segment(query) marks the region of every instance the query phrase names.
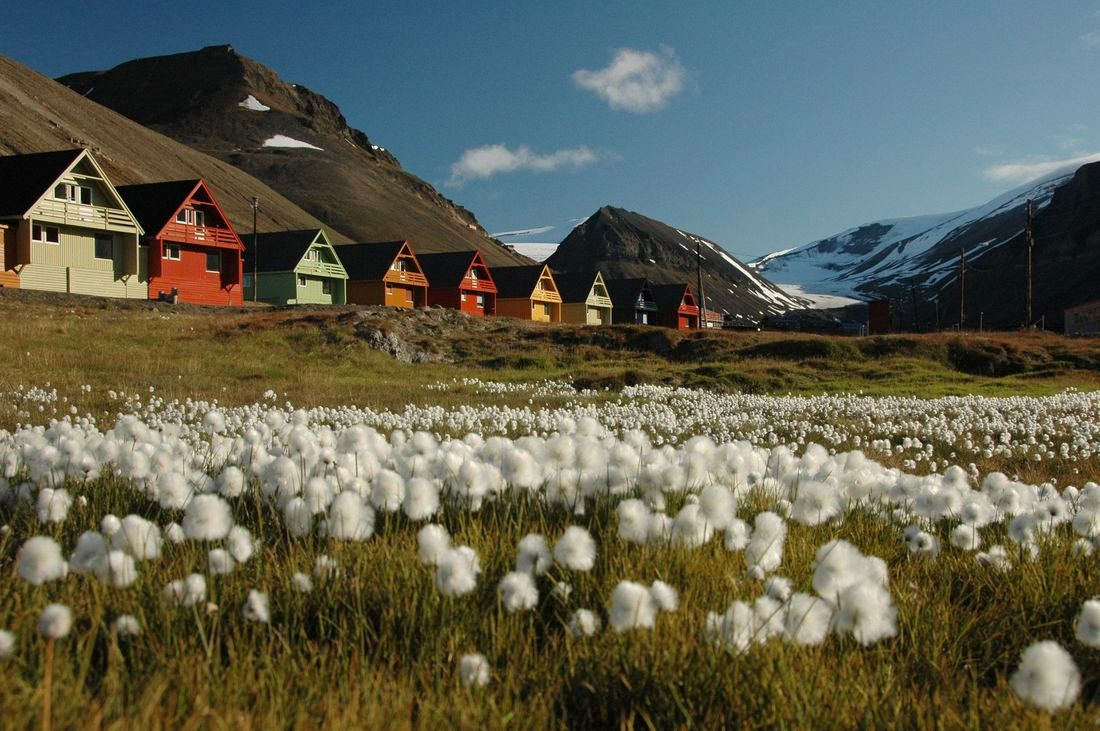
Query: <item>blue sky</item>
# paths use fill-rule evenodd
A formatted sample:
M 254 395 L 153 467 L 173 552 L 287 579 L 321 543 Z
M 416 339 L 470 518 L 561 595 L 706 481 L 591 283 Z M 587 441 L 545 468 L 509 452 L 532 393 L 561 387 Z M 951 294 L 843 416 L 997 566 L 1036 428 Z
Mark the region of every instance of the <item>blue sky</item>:
M 554 225 L 538 239 L 556 241 L 603 204 L 622 206 L 709 237 L 743 258 L 805 243 L 869 220 L 969 208 L 1023 182 L 1045 164 L 1100 152 L 1100 2 L 713 2 L 315 3 L 113 3 L 50 3 L 50 23 L 32 2 L 6 9 L 3 53 L 47 75 L 110 67 L 126 60 L 223 43 L 336 101 L 351 124 L 394 153 L 407 168 L 474 212 L 490 232 Z

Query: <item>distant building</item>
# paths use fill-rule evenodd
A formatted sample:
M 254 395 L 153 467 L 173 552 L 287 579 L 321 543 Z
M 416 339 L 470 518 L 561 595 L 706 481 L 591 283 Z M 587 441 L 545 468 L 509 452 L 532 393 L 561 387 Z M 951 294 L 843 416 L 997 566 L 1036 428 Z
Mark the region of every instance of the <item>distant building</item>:
M 253 236 L 245 236 L 246 252 L 244 264 L 243 285 L 245 298 L 278 305 L 293 304 L 345 304 L 347 273 L 323 229 L 263 233 L 256 236 L 257 255 L 252 251 Z M 253 286 L 258 287 L 258 292 L 253 291 Z
M 643 278 L 630 278 L 626 279 L 612 279 L 606 280 L 606 286 L 613 305 L 612 321 L 616 324 L 637 324 L 648 325 L 655 324 L 656 320 L 657 306 L 654 300 L 650 286 L 647 280 Z
M 1077 336 L 1100 336 L 1100 300 L 1094 300 L 1065 310 L 1064 317 L 1065 321 L 1064 330 L 1066 335 Z
M 494 267 L 490 270 L 498 288 L 497 313 L 500 315 L 541 322 L 561 322 L 561 299 L 556 283 L 548 266 L 540 264 L 526 266 Z
M 657 304 L 657 323 L 662 326 L 678 329 L 695 329 L 699 327 L 699 308 L 690 285 L 683 283 L 655 285 L 652 289 L 654 299 Z
M 408 241 L 347 244 L 337 247 L 340 259 L 348 275 L 347 300 L 348 304 L 381 305 L 410 309 L 427 306 L 429 281 L 425 275 Z
M 428 302 L 430 306 L 440 306 L 459 310 L 474 316 L 492 315 L 496 313 L 497 288 L 490 272 L 478 250 L 422 254 L 417 257 L 425 275 L 429 281 Z
M 562 321 L 592 325 L 607 325 L 612 323 L 612 303 L 600 271 L 576 273 L 556 273 L 554 278 L 562 299 Z

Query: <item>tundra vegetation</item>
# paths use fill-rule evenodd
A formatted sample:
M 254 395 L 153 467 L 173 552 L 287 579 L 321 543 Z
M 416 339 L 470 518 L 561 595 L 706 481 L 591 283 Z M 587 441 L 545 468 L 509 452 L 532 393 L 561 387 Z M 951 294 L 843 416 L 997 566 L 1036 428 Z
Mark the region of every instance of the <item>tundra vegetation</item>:
M 1096 345 L 1040 336 L 931 336 L 846 340 L 765 334 L 686 336 L 628 328 L 535 328 L 503 321 L 451 327 L 427 314 L 346 310 L 229 312 L 108 306 L 75 299 L 0 304 L 9 367 L 0 374 L 0 640 L 0 705 L 11 726 L 385 727 L 487 726 L 1080 727 L 1095 719 L 1100 691 L 1100 485 L 1100 395 L 1095 390 Z M 384 328 L 440 358 L 407 365 L 368 348 L 363 331 Z

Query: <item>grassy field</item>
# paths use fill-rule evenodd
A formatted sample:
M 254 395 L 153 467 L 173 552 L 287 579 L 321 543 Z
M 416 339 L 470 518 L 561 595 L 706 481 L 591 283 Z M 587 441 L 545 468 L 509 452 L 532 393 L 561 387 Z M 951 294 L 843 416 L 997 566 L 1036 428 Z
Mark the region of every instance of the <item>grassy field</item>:
M 928 525 L 945 545 L 937 559 L 908 554 L 898 524 L 856 507 L 840 521 L 791 528 L 780 572 L 808 593 L 815 551 L 830 539 L 843 538 L 887 562 L 898 618 L 897 637 L 866 647 L 841 636 L 807 648 L 774 640 L 738 656 L 708 645 L 701 636 L 707 613 L 761 595 L 743 553 L 726 551 L 719 538 L 693 550 L 669 544 L 632 545 L 618 538 L 614 500 L 593 499 L 582 517 L 515 491 L 475 512 L 447 509 L 435 520 L 481 556 L 481 579 L 467 597 L 441 597 L 432 570 L 417 558 L 416 523 L 401 513 L 378 513 L 374 537 L 362 542 L 289 536 L 279 507 L 251 492 L 230 500 L 235 520 L 262 543 L 258 555 L 226 576 L 207 576 L 209 607 L 172 608 L 158 598 L 165 583 L 206 569 L 208 545 L 191 541 L 168 546 L 159 560 L 142 562 L 134 586 L 115 590 L 84 574 L 34 588 L 14 574 L 17 552 L 27 536 L 50 535 L 69 553 L 83 531 L 97 528 L 102 515 L 138 513 L 161 526 L 181 519 L 117 476 L 107 475 L 86 486 L 69 486 L 87 499 L 63 523 L 42 525 L 33 510 L 12 501 L 0 506 L 0 571 L 0 626 L 18 637 L 13 657 L 1 660 L 0 707 L 9 728 L 40 727 L 48 673 L 54 728 L 594 728 L 622 726 L 644 728 L 1078 728 L 1094 725 L 1100 697 L 1100 652 L 1075 641 L 1072 622 L 1084 600 L 1100 594 L 1097 560 L 1071 555 L 1074 535 L 1066 524 L 1044 536 L 1035 561 L 1014 553 L 1011 572 L 980 569 L 971 555 L 947 547 L 950 519 Z M 127 395 L 216 400 L 224 406 L 258 403 L 269 388 L 298 407 L 352 405 L 399 411 L 406 405 L 524 406 L 530 392 L 492 393 L 465 385 L 435 391 L 430 385 L 469 377 L 515 384 L 555 378 L 596 393 L 549 397 L 532 406 L 582 401 L 600 404 L 624 384 L 655 383 L 759 394 L 859 392 L 875 395 L 1045 395 L 1100 386 L 1100 344 L 1042 335 L 895 336 L 857 340 L 767 333 L 685 335 L 625 327 L 601 331 L 500 322 L 471 326 L 354 309 L 217 311 L 138 307 L 75 297 L 41 301 L 0 295 L 0 338 L 9 354 L 0 376 L 0 426 L 42 425 L 73 408 L 109 427 Z M 537 581 L 541 599 L 536 610 L 509 614 L 497 599 L 497 581 L 513 567 L 517 542 L 531 531 L 553 540 L 571 524 L 584 524 L 599 545 L 594 569 L 581 573 L 556 564 Z M 658 578 L 680 589 L 680 609 L 659 615 L 655 628 L 573 639 L 564 627 L 578 606 L 605 612 L 613 589 L 624 578 L 648 583 Z M 1056 716 L 1023 704 L 1008 686 L 1024 647 L 1040 639 L 1055 639 L 1071 652 L 1082 674 L 1081 701 Z M 74 631 L 51 648 L 33 632 L 40 609 L 50 601 L 73 608 Z M 1094 460 L 1029 467 L 1021 479 L 1081 485 L 1098 467 Z M 369 332 L 392 331 L 439 361 L 408 364 L 368 347 Z M 466 687 L 459 679 L 458 659 L 470 651 L 484 654 L 493 672 L 487 688 Z M 246 622 L 240 610 L 254 587 L 270 594 L 271 622 Z M 292 589 L 294 573 L 309 574 L 322 554 L 336 559 L 336 573 L 316 576 L 310 594 Z M 774 497 L 752 491 L 737 512 L 746 521 L 775 504 Z M 136 638 L 118 637 L 111 624 L 121 614 L 135 615 L 144 631 Z M 57 400 L 13 398 L 31 386 L 57 391 Z M 983 542 L 1010 544 L 1004 524 L 983 531 Z M 1006 465 L 991 458 L 976 465 L 983 474 Z M 572 586 L 567 599 L 551 595 L 559 581 Z M 670 515 L 686 504 L 681 493 L 669 499 Z

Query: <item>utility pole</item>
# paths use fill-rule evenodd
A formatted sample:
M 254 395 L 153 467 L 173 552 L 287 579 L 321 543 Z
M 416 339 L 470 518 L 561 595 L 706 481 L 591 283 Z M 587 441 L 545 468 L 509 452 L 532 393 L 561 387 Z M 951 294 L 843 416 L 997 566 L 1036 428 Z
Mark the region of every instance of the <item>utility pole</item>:
M 1026 240 L 1027 253 L 1026 272 L 1027 279 L 1026 284 L 1026 313 L 1025 328 L 1030 329 L 1032 325 L 1032 279 L 1033 275 L 1032 264 L 1033 241 L 1032 222 L 1033 215 L 1032 200 L 1028 198 L 1027 203 Z
M 259 197 L 252 196 L 250 202 L 253 212 L 252 243 L 253 283 L 253 301 L 258 302 L 258 259 L 257 236 L 257 217 L 259 205 Z
M 965 251 L 963 247 L 960 247 L 959 282 L 959 331 L 963 329 L 965 317 Z
M 705 329 L 706 325 L 705 318 L 706 318 L 705 297 L 703 291 L 701 272 L 701 256 L 700 243 L 697 237 L 696 245 L 697 281 L 699 304 L 699 320 L 698 325 L 700 329 Z

